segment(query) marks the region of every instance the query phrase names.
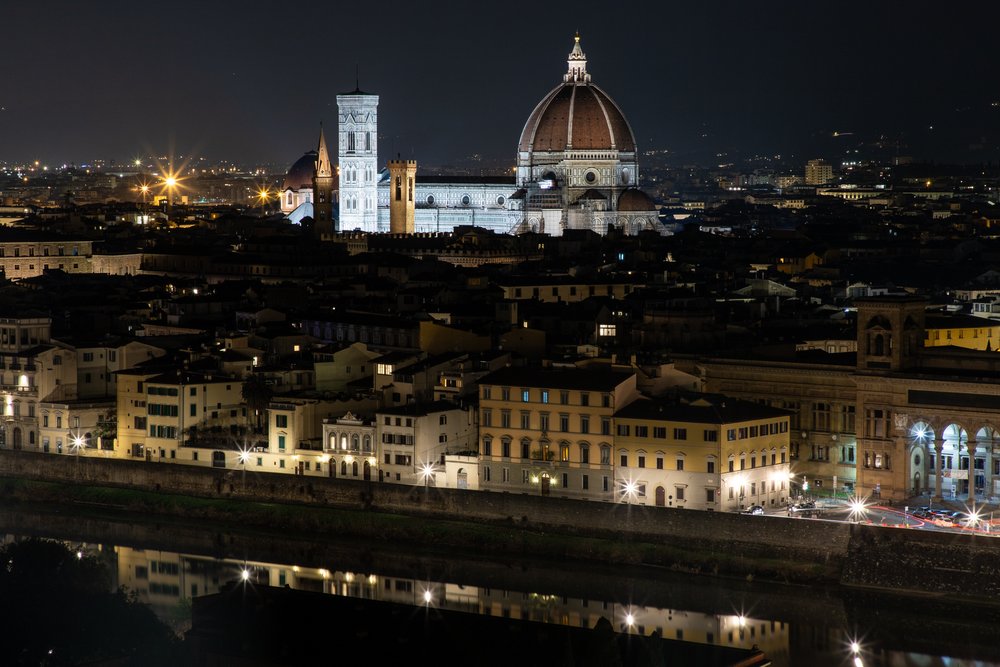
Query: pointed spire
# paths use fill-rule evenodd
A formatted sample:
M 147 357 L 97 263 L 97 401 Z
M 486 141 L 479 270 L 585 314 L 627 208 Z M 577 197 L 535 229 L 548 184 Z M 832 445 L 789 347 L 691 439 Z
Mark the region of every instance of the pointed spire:
M 586 57 L 580 45 L 580 36 L 578 31 L 574 38 L 574 45 L 572 50 L 568 56 L 567 64 L 568 70 L 564 77 L 564 82 L 589 82 L 592 78 L 586 71 Z
M 315 168 L 317 177 L 332 177 L 333 173 L 325 139 L 322 122 L 320 124 L 320 133 L 317 151 L 317 156 Z

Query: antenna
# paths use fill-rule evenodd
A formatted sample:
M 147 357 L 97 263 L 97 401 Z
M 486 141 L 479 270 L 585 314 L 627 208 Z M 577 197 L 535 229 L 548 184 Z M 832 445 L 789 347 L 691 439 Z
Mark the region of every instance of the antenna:
M 359 79 L 360 75 L 359 73 L 360 71 L 360 65 L 356 63 L 356 91 L 360 91 Z

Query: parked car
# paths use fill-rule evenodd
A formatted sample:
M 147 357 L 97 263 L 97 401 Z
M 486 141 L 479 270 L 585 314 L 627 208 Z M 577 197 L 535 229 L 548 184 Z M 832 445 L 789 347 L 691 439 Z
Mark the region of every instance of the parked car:
M 764 510 L 763 506 L 757 505 L 753 505 L 741 511 L 743 514 L 754 515 L 764 515 Z

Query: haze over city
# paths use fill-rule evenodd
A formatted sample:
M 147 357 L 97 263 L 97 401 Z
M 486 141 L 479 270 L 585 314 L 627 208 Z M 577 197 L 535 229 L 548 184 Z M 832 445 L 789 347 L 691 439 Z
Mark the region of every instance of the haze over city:
M 455 2 L 419 3 L 390 1 L 363 5 L 332 3 L 293 7 L 280 2 L 200 3 L 183 1 L 166 4 L 10 3 L 4 17 L 5 82 L 0 97 L 0 161 L 58 164 L 151 155 L 197 155 L 246 163 L 288 164 L 314 144 L 318 123 L 336 124 L 336 94 L 360 87 L 381 96 L 380 131 L 382 151 L 436 165 L 475 160 L 511 165 L 516 139 L 532 104 L 558 80 L 567 45 L 576 30 L 583 35 L 595 80 L 628 111 L 640 150 L 669 150 L 678 162 L 725 162 L 764 156 L 835 158 L 855 149 L 861 159 L 903 154 L 922 159 L 987 162 L 997 157 L 1000 110 L 994 60 L 987 54 L 998 12 L 993 3 L 843 2 L 823 10 L 802 2 L 762 6 L 749 3 L 640 2 L 509 5 Z

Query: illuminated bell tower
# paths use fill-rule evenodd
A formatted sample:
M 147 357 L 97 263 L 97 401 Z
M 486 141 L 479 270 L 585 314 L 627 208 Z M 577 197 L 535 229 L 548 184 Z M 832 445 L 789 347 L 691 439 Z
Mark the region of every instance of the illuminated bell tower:
M 340 203 L 339 230 L 346 231 L 357 229 L 367 232 L 375 232 L 377 228 L 377 192 L 378 170 L 377 147 L 377 109 L 379 97 L 362 91 L 357 88 L 353 92 L 337 95 L 339 122 L 339 191 Z
M 413 234 L 415 230 L 415 204 L 414 199 L 415 177 L 417 165 L 415 160 L 397 160 L 388 161 L 388 166 L 390 182 L 389 184 L 390 232 L 394 234 L 404 233 Z
M 314 234 L 317 239 L 328 238 L 332 235 L 335 229 L 332 212 L 333 190 L 334 184 L 332 164 L 328 152 L 323 129 L 321 124 L 314 175 L 314 199 L 313 204 L 314 216 Z

